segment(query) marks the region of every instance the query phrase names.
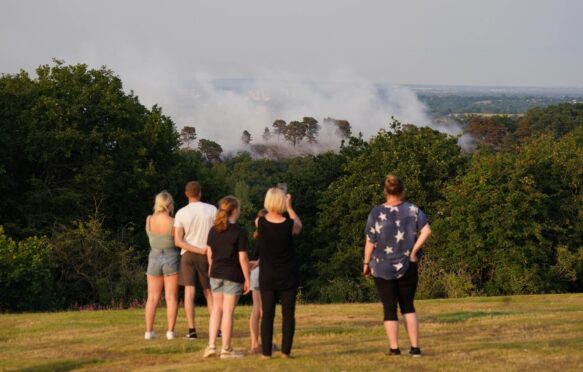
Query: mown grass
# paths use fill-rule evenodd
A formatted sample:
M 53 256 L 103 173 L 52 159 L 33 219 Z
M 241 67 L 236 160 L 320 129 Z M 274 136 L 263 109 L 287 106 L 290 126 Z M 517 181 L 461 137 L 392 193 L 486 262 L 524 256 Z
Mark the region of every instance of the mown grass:
M 143 310 L 134 310 L 0 315 L 0 370 L 42 371 L 99 370 L 196 370 L 200 371 L 289 370 L 347 371 L 352 370 L 481 370 L 583 370 L 583 294 L 474 298 L 416 301 L 421 323 L 421 344 L 424 355 L 421 359 L 385 357 L 387 343 L 382 326 L 381 304 L 299 305 L 297 311 L 297 326 L 293 352 L 295 359 L 284 360 L 277 354 L 267 362 L 256 356 L 247 356 L 240 360 L 203 359 L 202 355 L 206 342 L 208 318 L 201 308 L 197 313 L 198 341 L 181 340 L 167 341 L 163 338 L 152 341 L 143 340 Z M 244 306 L 237 308 L 234 347 L 240 350 L 248 350 L 247 318 L 250 308 Z M 161 307 L 156 322 L 157 331 L 164 336 L 165 312 Z M 177 332 L 182 335 L 186 328 L 182 308 L 178 320 Z M 405 333 L 401 331 L 401 349 L 408 350 L 409 345 Z M 280 322 L 276 328 L 276 338 L 279 338 Z

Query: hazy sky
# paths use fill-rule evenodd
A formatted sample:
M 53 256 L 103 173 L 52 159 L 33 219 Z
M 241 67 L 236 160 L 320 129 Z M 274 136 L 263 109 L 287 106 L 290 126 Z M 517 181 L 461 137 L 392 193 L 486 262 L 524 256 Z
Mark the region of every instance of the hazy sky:
M 272 77 L 284 72 L 309 80 L 318 80 L 332 70 L 348 71 L 353 75 L 375 82 L 402 84 L 498 85 L 518 86 L 583 86 L 583 0 L 513 0 L 339 1 L 304 0 L 286 1 L 267 0 L 221 1 L 146 1 L 142 0 L 56 1 L 0 0 L 0 72 L 10 73 L 48 63 L 55 57 L 70 63 L 84 62 L 94 66 L 107 65 L 123 77 L 128 74 L 139 74 L 147 78 L 164 78 L 170 74 L 185 76 L 208 74 L 215 78 L 251 78 Z

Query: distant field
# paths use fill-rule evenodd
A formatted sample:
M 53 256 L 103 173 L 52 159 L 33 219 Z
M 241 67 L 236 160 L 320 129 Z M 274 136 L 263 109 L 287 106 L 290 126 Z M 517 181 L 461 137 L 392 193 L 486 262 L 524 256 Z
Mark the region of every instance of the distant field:
M 385 357 L 387 344 L 382 326 L 381 304 L 317 305 L 299 305 L 297 313 L 297 327 L 293 353 L 297 358 L 284 360 L 277 354 L 270 360 L 265 361 L 256 356 L 247 356 L 240 360 L 203 359 L 208 317 L 200 310 L 197 325 L 201 338 L 195 341 L 158 339 L 154 341 L 143 341 L 143 311 L 137 310 L 27 314 L 0 314 L 0 369 L 37 371 L 100 370 L 192 370 L 203 371 L 226 370 L 238 371 L 255 370 L 317 370 L 321 371 L 366 370 L 458 370 L 462 371 L 489 370 L 507 371 L 512 370 L 583 370 L 583 294 L 501 297 L 418 301 L 417 306 L 421 321 L 421 345 L 424 355 L 421 359 Z M 236 333 L 233 345 L 238 350 L 248 350 L 247 318 L 250 307 L 239 307 L 236 312 Z M 160 309 L 156 322 L 158 333 L 164 334 L 164 309 Z M 177 330 L 181 336 L 185 332 L 185 322 L 181 308 Z M 406 351 L 410 345 L 402 331 L 401 349 Z

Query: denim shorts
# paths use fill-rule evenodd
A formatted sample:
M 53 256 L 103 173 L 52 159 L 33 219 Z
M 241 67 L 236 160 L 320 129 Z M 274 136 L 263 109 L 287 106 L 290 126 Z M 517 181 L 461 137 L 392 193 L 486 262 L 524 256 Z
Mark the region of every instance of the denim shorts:
M 176 274 L 179 272 L 180 262 L 180 250 L 172 248 L 170 249 L 152 249 L 149 254 L 147 273 L 148 275 L 157 276 L 167 276 Z
M 231 281 L 224 279 L 212 278 L 211 276 L 210 280 L 210 284 L 212 293 L 222 293 L 232 295 L 241 295 L 243 288 L 243 283 L 239 283 Z
M 251 271 L 250 278 L 250 282 L 251 290 L 256 291 L 260 290 L 259 285 L 259 267 L 256 267 L 255 269 Z

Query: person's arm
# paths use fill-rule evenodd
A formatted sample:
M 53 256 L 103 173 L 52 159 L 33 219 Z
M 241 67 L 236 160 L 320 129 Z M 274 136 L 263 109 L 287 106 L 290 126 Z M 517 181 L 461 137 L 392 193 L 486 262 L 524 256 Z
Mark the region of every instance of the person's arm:
M 429 223 L 427 223 L 421 230 L 421 231 L 418 238 L 417 239 L 410 255 L 410 261 L 413 262 L 417 262 L 417 253 L 422 247 L 431 234 L 432 232 Z
M 175 246 L 177 247 L 196 254 L 205 255 L 207 254 L 208 247 L 196 247 L 188 243 L 184 239 L 184 228 L 180 227 L 175 227 L 175 232 L 174 236 Z
M 300 234 L 303 225 L 299 217 L 293 209 L 292 206 L 291 198 L 291 194 L 287 194 L 286 197 L 286 208 L 288 213 L 290 217 L 294 222 L 292 233 L 293 235 L 297 235 Z
M 210 279 L 211 275 L 212 259 L 212 247 L 210 246 L 208 246 L 206 257 L 207 257 L 208 265 L 209 269 L 208 270 L 208 276 Z
M 243 294 L 248 294 L 250 290 L 250 278 L 248 260 L 247 252 L 245 251 L 239 251 L 239 260 L 244 277 Z
M 370 274 L 370 268 L 369 266 L 372 255 L 372 253 L 374 249 L 374 245 L 368 238 L 366 239 L 365 248 L 363 262 L 363 275 L 365 276 L 369 276 Z

